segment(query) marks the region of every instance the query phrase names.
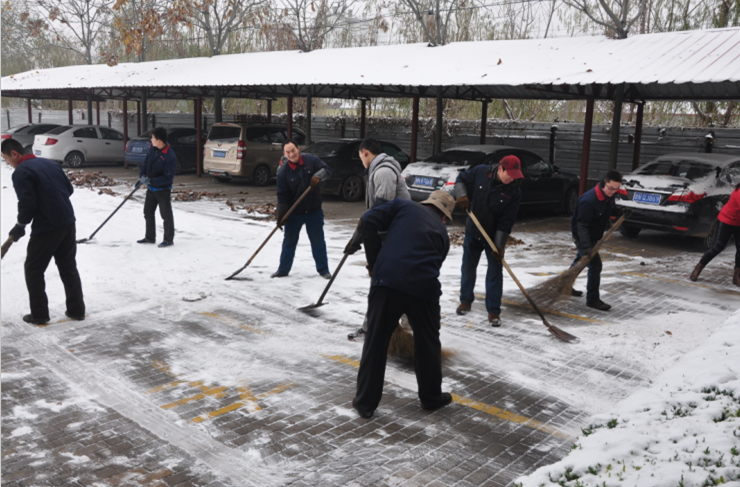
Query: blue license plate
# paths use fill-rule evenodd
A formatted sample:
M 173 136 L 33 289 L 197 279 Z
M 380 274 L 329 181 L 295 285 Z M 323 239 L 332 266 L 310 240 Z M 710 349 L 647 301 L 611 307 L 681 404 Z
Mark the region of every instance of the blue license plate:
M 35 155 L 40 156 L 41 154 L 41 150 L 35 150 L 34 153 Z
M 661 194 L 649 193 L 635 192 L 633 197 L 633 201 L 643 203 L 651 204 L 655 205 L 659 205 L 661 201 Z
M 213 157 L 225 158 L 226 156 L 226 152 L 222 151 L 215 151 L 214 149 L 213 153 Z
M 143 147 L 133 147 L 132 150 L 132 152 L 143 152 Z
M 427 187 L 432 188 L 435 186 L 435 179 L 430 177 L 416 177 L 414 183 L 415 185 Z

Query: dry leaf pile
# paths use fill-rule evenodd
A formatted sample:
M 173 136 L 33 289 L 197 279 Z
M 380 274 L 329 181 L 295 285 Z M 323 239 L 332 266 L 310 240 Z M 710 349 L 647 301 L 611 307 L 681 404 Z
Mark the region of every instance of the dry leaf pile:
M 195 201 L 199 200 L 203 198 L 213 198 L 226 195 L 224 193 L 212 192 L 205 191 L 201 192 L 195 191 L 189 191 L 173 190 L 172 193 L 174 196 L 174 200 L 179 201 Z
M 73 185 L 78 186 L 85 186 L 91 189 L 100 187 L 113 186 L 117 184 L 115 180 L 105 175 L 101 172 L 92 173 L 79 170 L 80 171 L 66 171 L 66 173 Z M 114 193 L 106 192 L 108 194 L 112 194 Z
M 231 211 L 238 211 L 243 210 L 249 213 L 268 215 L 274 215 L 276 212 L 276 206 L 271 203 L 260 205 L 249 205 L 243 204 L 247 201 L 243 198 L 242 198 L 235 202 L 231 199 L 226 200 L 226 204 L 230 207 Z M 241 203 L 242 205 L 238 204 Z
M 449 234 L 450 244 L 454 246 L 462 246 L 464 242 L 465 234 L 465 230 L 462 230 Z M 525 242 L 509 235 L 507 241 L 506 247 L 519 245 L 523 245 Z

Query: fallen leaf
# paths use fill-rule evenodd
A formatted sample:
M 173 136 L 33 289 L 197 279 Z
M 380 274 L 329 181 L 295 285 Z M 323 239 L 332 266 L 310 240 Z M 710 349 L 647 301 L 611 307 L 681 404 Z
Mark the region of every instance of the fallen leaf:
M 587 72 L 593 72 L 592 69 L 588 69 Z
M 484 74 L 481 76 L 482 78 L 487 76 L 487 72 L 486 74 Z
M 502 64 L 502 60 L 500 59 L 499 58 L 497 65 L 498 65 Z
M 668 335 L 672 335 L 672 332 L 668 331 L 664 332 Z

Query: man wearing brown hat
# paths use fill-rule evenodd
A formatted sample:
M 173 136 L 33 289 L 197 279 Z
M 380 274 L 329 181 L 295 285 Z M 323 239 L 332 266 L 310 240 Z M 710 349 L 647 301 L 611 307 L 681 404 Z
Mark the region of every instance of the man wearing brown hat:
M 392 335 L 402 314 L 406 313 L 414 336 L 414 363 L 422 409 L 430 410 L 441 408 L 452 401 L 451 394 L 442 391 L 441 345 L 439 337 L 441 284 L 438 279 L 441 267 L 449 250 L 449 239 L 445 223 L 451 221 L 455 200 L 446 192 L 439 190 L 432 193 L 428 199 L 420 203 L 401 199 L 393 199 L 366 212 L 361 219 L 360 230 L 365 248 L 371 282 L 371 287 L 368 299 L 368 329 L 365 340 L 358 375 L 356 396 L 353 401 L 353 406 L 363 418 L 371 418 L 381 400 L 388 349 Z M 380 232 L 386 232 L 385 238 L 381 241 Z
M 479 165 L 460 173 L 456 181 L 454 191 L 457 198 L 457 206 L 464 210 L 470 209 L 480 222 L 498 250 L 495 254 L 485 239 L 469 217 L 467 221 L 463 250 L 460 304 L 457 309 L 457 315 L 463 315 L 469 312 L 473 301 L 477 268 L 482 251 L 485 251 L 488 263 L 486 278 L 486 304 L 489 325 L 496 327 L 501 326 L 501 304 L 503 285 L 502 259 L 504 255 L 506 243 L 515 222 L 521 199 L 520 181 L 523 177 L 520 160 L 515 156 L 509 155 L 504 157 L 497 163 L 490 165 Z

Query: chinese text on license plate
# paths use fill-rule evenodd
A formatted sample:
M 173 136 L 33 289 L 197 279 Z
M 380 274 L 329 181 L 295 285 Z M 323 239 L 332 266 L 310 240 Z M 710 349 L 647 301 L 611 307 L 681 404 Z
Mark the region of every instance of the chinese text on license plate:
M 659 205 L 661 200 L 661 194 L 649 193 L 635 192 L 633 197 L 633 201 L 637 202 L 650 204 Z

